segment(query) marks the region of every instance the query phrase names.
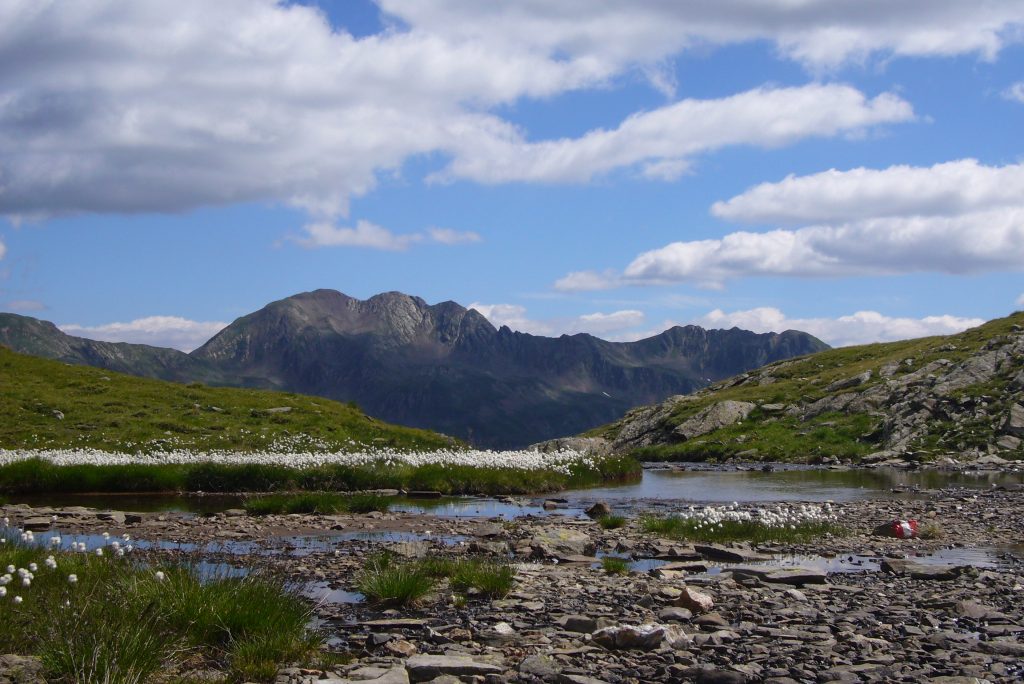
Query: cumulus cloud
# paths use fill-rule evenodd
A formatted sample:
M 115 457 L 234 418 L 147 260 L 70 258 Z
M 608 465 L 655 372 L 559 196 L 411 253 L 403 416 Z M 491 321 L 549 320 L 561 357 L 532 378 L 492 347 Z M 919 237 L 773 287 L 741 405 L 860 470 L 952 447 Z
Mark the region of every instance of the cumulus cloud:
M 44 310 L 47 308 L 43 302 L 36 300 L 11 300 L 6 303 L 6 308 L 10 311 L 35 312 Z
M 1007 88 L 1002 92 L 1003 98 L 1013 101 L 1024 103 L 1024 81 L 1018 81 Z
M 711 213 L 726 220 L 750 223 L 800 224 L 805 223 L 838 223 L 862 220 L 882 216 L 955 216 L 1000 207 L 1024 207 L 1024 164 L 986 166 L 973 159 L 965 159 L 921 167 L 901 165 L 880 169 L 859 168 L 846 171 L 832 170 L 804 176 L 789 176 L 780 182 L 760 184 L 730 199 L 712 204 Z
M 1024 165 L 989 166 L 967 159 L 924 167 L 895 166 L 879 170 L 861 168 L 789 177 L 777 183 L 764 183 L 711 208 L 721 218 L 752 223 L 787 224 L 813 223 L 796 228 L 780 227 L 761 232 L 736 231 L 715 239 L 676 242 L 639 254 L 620 273 L 585 271 L 571 273 L 555 283 L 556 289 L 572 291 L 607 289 L 624 285 L 645 285 L 687 282 L 709 288 L 721 288 L 727 281 L 745 277 L 838 277 L 932 272 L 958 274 L 1021 270 L 1024 266 Z
M 507 326 L 513 330 L 537 335 L 552 336 L 567 334 L 588 333 L 600 337 L 623 331 L 643 324 L 645 320 L 644 312 L 637 310 L 621 310 L 608 313 L 598 312 L 587 314 L 572 318 L 534 319 L 528 316 L 526 307 L 513 304 L 489 304 L 473 303 L 468 307 L 476 310 L 497 326 Z
M 137 343 L 163 347 L 171 347 L 187 352 L 203 344 L 225 327 L 228 323 L 212 321 L 195 321 L 175 316 L 151 316 L 127 322 L 116 322 L 94 326 L 86 326 L 75 324 L 62 324 L 57 327 L 68 334 L 101 341 Z
M 863 60 L 872 56 L 942 56 L 974 54 L 990 60 L 1007 44 L 1019 40 L 1024 10 L 1017 0 L 986 0 L 981 7 L 957 0 L 799 0 L 718 0 L 712 3 L 635 0 L 626 4 L 612 0 L 566 0 L 556 3 L 534 0 L 494 3 L 471 0 L 380 0 L 381 7 L 419 28 L 454 39 L 485 40 L 507 49 L 522 49 L 567 55 L 569 59 L 585 57 L 606 65 L 652 60 L 686 47 L 766 40 L 775 43 L 780 54 L 816 69 L 835 67 L 850 60 Z
M 709 100 L 686 99 L 654 110 L 630 116 L 613 130 L 594 130 L 580 137 L 528 143 L 520 130 L 510 128 L 481 147 L 479 140 L 471 138 L 459 143 L 450 166 L 432 177 L 438 180 L 465 178 L 488 184 L 517 181 L 546 182 L 584 182 L 612 170 L 647 162 L 643 173 L 663 179 L 677 177 L 686 170 L 685 157 L 732 145 L 781 146 L 807 137 L 828 136 L 857 131 L 879 124 L 913 120 L 913 108 L 899 97 L 888 93 L 869 98 L 855 88 L 839 84 L 813 84 L 789 88 L 758 88 L 724 98 Z
M 404 251 L 410 246 L 417 243 L 430 242 L 447 245 L 454 245 L 479 242 L 483 239 L 477 233 L 470 231 L 462 232 L 445 228 L 430 228 L 424 233 L 396 234 L 389 230 L 365 220 L 359 220 L 354 227 L 337 226 L 330 223 L 314 223 L 304 226 L 305 236 L 294 238 L 300 245 L 309 248 L 334 247 L 359 247 L 390 251 Z
M 843 346 L 908 339 L 936 335 L 953 334 L 984 323 L 983 319 L 941 315 L 918 318 L 892 317 L 873 311 L 860 311 L 853 314 L 836 318 L 790 318 L 777 308 L 769 307 L 761 307 L 748 310 L 727 312 L 717 308 L 693 322 L 706 328 L 726 328 L 737 327 L 757 332 L 780 332 L 791 329 L 807 332 L 833 346 Z
M 267 0 L 178 1 L 138 0 L 116 8 L 104 0 L 71 3 L 11 2 L 0 4 L 0 214 L 16 219 L 84 212 L 157 212 L 252 201 L 280 201 L 307 210 L 315 223 L 346 217 L 350 199 L 372 191 L 382 173 L 398 173 L 412 156 L 436 153 L 453 161 L 440 177 L 485 181 L 580 181 L 613 169 L 638 165 L 640 176 L 671 181 L 686 172 L 689 156 L 728 145 L 781 145 L 809 136 L 831 136 L 911 117 L 909 104 L 889 93 L 870 98 L 850 87 L 835 85 L 759 89 L 715 101 L 686 100 L 626 118 L 618 127 L 567 139 L 535 141 L 500 116 L 502 104 L 606 85 L 635 68 L 666 94 L 674 90 L 671 57 L 691 47 L 760 40 L 774 41 L 781 53 L 811 65 L 830 64 L 877 52 L 900 55 L 995 54 L 1014 36 L 1024 10 L 1017 1 L 989 0 L 984 13 L 957 0 L 878 3 L 866 12 L 861 1 L 730 0 L 716 3 L 577 1 L 568 3 L 380 0 L 390 29 L 361 39 L 331 25 L 316 8 Z

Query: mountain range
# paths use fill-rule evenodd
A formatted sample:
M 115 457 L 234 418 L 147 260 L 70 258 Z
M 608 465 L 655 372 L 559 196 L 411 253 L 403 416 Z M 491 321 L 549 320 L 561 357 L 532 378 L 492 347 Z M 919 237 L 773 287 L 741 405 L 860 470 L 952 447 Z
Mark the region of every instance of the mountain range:
M 480 313 L 449 301 L 432 305 L 417 297 L 391 291 L 361 301 L 333 290 L 317 290 L 279 300 L 236 320 L 192 353 L 144 345 L 95 341 L 66 335 L 50 322 L 13 314 L 0 314 L 0 344 L 22 353 L 172 381 L 283 390 L 357 403 L 368 413 L 390 422 L 436 430 L 488 448 L 516 448 L 554 437 L 577 433 L 616 419 L 634 406 L 662 401 L 668 396 L 690 393 L 713 382 L 776 361 L 828 349 L 823 342 L 801 331 L 759 334 L 738 329 L 706 330 L 697 326 L 678 326 L 637 342 L 609 342 L 584 333 L 550 338 L 495 327 Z

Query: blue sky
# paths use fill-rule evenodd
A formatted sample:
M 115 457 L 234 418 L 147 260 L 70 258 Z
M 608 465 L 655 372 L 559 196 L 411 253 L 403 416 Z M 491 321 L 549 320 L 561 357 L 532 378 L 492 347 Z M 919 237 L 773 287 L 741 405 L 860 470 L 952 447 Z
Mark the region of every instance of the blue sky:
M 193 348 L 238 316 L 297 292 L 330 287 L 361 299 L 389 289 L 474 306 L 496 323 L 539 334 L 590 332 L 612 340 L 638 339 L 679 323 L 766 330 L 803 329 L 837 345 L 956 331 L 1024 307 L 1024 6 L 1018 1 L 723 0 L 717 3 L 589 0 L 482 3 L 471 0 L 356 0 L 294 4 L 265 0 L 82 2 L 10 2 L 0 9 L 0 309 L 45 318 L 80 336 Z

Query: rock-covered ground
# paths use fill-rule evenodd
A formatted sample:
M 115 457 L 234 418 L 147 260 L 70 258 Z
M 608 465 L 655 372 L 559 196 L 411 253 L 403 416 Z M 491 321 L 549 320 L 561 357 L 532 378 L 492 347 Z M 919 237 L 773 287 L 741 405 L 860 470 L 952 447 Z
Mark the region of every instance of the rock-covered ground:
M 196 556 L 240 566 L 271 565 L 305 586 L 332 650 L 352 655 L 352 662 L 321 671 L 282 667 L 279 682 L 405 681 L 552 682 L 860 682 L 864 681 L 1009 682 L 1024 679 L 1024 491 L 1014 488 L 931 491 L 916 499 L 860 501 L 835 505 L 832 510 L 850 534 L 809 544 L 739 545 L 695 545 L 657 538 L 644 531 L 635 516 L 621 529 L 605 530 L 592 520 L 557 514 L 509 521 L 394 513 L 249 517 L 235 510 L 204 518 L 181 514 L 98 515 L 85 509 L 3 508 L 13 525 L 44 527 L 52 515 L 63 535 L 127 532 L 141 542 L 141 553 L 164 558 Z M 416 608 L 384 609 L 356 600 L 355 576 L 370 555 L 386 548 L 404 557 L 484 555 L 510 559 L 516 570 L 515 586 L 506 598 L 458 600 L 444 586 Z M 903 540 L 872 535 L 875 525 L 909 517 L 927 525 L 939 538 Z M 607 575 L 594 558 L 606 554 L 640 559 L 628 575 Z

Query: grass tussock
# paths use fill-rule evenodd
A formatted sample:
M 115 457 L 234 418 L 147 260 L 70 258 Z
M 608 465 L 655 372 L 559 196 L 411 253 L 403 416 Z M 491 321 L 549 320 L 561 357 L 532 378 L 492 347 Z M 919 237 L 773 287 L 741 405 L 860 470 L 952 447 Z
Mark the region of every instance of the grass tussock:
M 413 561 L 398 561 L 385 553 L 370 559 L 357 580 L 357 589 L 373 602 L 386 605 L 415 605 L 437 590 L 439 581 L 447 578 L 449 586 L 463 601 L 470 596 L 492 599 L 505 597 L 511 590 L 515 579 L 515 572 L 509 563 L 476 558 L 460 558 L 430 557 Z
M 29 459 L 0 466 L 0 493 L 36 494 L 40 493 L 201 492 L 213 493 L 313 491 L 337 492 L 384 489 L 431 490 L 453 495 L 468 494 L 490 495 L 503 494 L 523 494 L 592 486 L 604 483 L 635 480 L 642 476 L 639 462 L 627 456 L 608 456 L 592 466 L 574 464 L 567 473 L 557 470 L 526 470 L 514 468 L 489 468 L 460 465 L 431 464 L 418 466 L 376 463 L 361 465 L 332 464 L 302 469 L 268 464 L 230 464 L 203 462 L 192 464 L 130 465 L 90 465 L 58 466 L 42 459 Z
M 276 494 L 257 497 L 244 502 L 244 509 L 251 515 L 288 514 L 300 513 L 311 514 L 332 514 L 345 512 L 362 514 L 376 511 L 385 512 L 389 510 L 390 502 L 388 497 L 366 493 L 348 495 L 329 492 L 304 492 L 300 493 Z
M 602 569 L 608 574 L 615 575 L 624 575 L 628 574 L 630 565 L 628 559 L 612 556 L 604 556 L 601 560 Z
M 272 681 L 278 665 L 306 658 L 317 652 L 321 638 L 305 628 L 311 612 L 302 598 L 277 577 L 255 571 L 243 577 L 201 577 L 190 567 L 147 568 L 123 558 L 75 553 L 48 553 L 38 548 L 9 542 L 0 546 L 0 569 L 37 567 L 27 587 L 15 573 L 5 587 L 7 596 L 0 599 L 0 652 L 38 654 L 46 667 L 48 681 L 129 683 L 153 681 L 171 674 L 187 662 L 224 672 L 228 681 Z M 51 555 L 56 568 L 46 561 Z
M 734 521 L 726 520 L 711 525 L 698 518 L 690 518 L 678 516 L 668 517 L 647 517 L 642 522 L 643 529 L 647 532 L 671 539 L 690 541 L 718 543 L 725 542 L 740 542 L 759 543 L 782 542 L 800 543 L 809 542 L 828 536 L 843 536 L 847 533 L 845 528 L 832 522 L 824 521 L 803 521 L 785 525 L 770 525 L 757 521 Z
M 628 521 L 625 516 L 613 514 L 597 517 L 597 522 L 601 528 L 606 530 L 623 528 Z

